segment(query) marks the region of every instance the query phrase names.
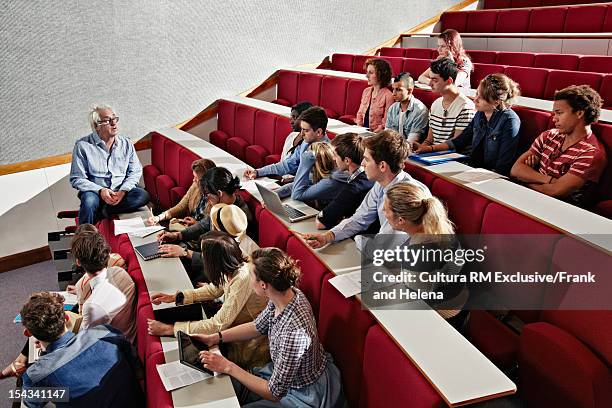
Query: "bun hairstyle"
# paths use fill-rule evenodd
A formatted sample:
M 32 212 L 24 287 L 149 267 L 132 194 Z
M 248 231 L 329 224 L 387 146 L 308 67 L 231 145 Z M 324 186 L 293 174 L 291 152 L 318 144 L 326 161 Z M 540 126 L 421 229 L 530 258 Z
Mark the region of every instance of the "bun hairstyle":
M 206 171 L 200 180 L 200 188 L 203 194 L 213 194 L 217 195 L 218 191 L 222 191 L 230 195 L 231 195 L 241 188 L 239 177 L 234 177 L 232 173 L 228 169 L 221 167 L 215 167 Z
M 486 76 L 480 83 L 478 87 L 478 92 L 480 96 L 488 102 L 491 103 L 499 102 L 497 109 L 499 110 L 503 110 L 511 107 L 519 95 L 520 97 L 520 89 L 517 83 L 507 76 L 501 73 L 494 73 Z
M 386 195 L 391 211 L 397 216 L 415 225 L 422 225 L 424 233 L 430 235 L 446 234 L 447 235 L 454 234 L 454 227 L 452 223 L 448 218 L 447 212 L 440 200 L 415 185 L 407 183 L 398 183 L 389 188 Z
M 301 273 L 296 261 L 290 257 L 284 252 L 277 248 L 271 247 L 255 250 L 251 255 L 251 261 L 254 266 L 254 272 L 257 279 L 271 285 L 276 290 L 280 292 L 284 292 L 297 284 L 299 280 Z

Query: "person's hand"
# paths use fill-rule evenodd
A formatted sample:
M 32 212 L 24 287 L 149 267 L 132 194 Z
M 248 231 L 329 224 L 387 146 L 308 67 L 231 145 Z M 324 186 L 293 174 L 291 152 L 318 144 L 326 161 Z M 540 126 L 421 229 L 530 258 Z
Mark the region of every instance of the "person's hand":
M 531 154 L 527 156 L 524 162 L 527 165 L 532 168 L 536 169 L 539 165 L 539 160 L 537 156 L 533 154 Z
M 158 305 L 162 303 L 175 303 L 176 299 L 176 294 L 154 293 L 151 297 L 151 302 L 156 305 Z
M 190 336 L 203 343 L 210 347 L 217 345 L 219 341 L 219 337 L 218 333 L 213 333 L 215 334 L 191 334 Z
M 194 218 L 189 216 L 182 219 L 184 225 L 190 226 L 196 224 L 198 221 Z
M 71 294 L 75 294 L 76 296 L 76 286 L 74 285 L 67 285 L 66 289 L 66 293 L 67 292 Z
M 333 242 L 329 232 L 325 233 L 315 234 L 304 234 L 303 237 L 306 241 L 309 246 L 313 248 L 321 248 L 327 244 Z
M 150 226 L 157 225 L 159 222 L 159 217 L 157 216 L 151 216 L 145 220 L 145 225 Z
M 148 329 L 148 334 L 158 336 L 170 336 L 174 335 L 173 325 L 164 323 L 151 319 L 147 319 Z
M 172 242 L 180 240 L 181 238 L 180 232 L 170 232 L 166 231 L 157 235 L 157 238 L 158 242 Z
M 172 244 L 165 244 L 159 246 L 158 252 L 163 254 L 161 256 L 166 258 L 175 257 L 180 257 L 185 255 L 185 251 L 184 250 L 181 246 Z
M 213 352 L 207 351 L 201 351 L 199 355 L 201 361 L 205 368 L 209 369 L 215 372 L 226 374 L 229 373 L 233 363 L 221 355 Z
M 257 170 L 251 169 L 246 169 L 244 172 L 243 177 L 250 180 L 257 178 Z
M 99 193 L 101 198 L 105 203 L 110 205 L 114 205 L 115 199 L 112 190 L 111 190 L 107 188 L 102 188 Z
M 431 152 L 433 151 L 431 145 L 430 145 L 423 143 L 414 142 L 412 145 L 412 150 L 414 154 L 418 154 Z
M 11 377 L 18 377 L 22 375 L 26 371 L 27 367 L 27 359 L 24 355 L 20 354 L 18 358 L 10 364 L 0 372 L 0 379 L 3 379 Z
M 315 221 L 315 225 L 317 229 L 322 230 L 322 229 L 326 229 L 326 226 L 323 224 L 317 219 Z
M 126 193 L 125 191 L 116 191 L 118 192 L 113 192 L 112 194 L 114 201 L 114 203 L 110 205 L 115 205 L 119 204 L 123 199 L 125 197 Z

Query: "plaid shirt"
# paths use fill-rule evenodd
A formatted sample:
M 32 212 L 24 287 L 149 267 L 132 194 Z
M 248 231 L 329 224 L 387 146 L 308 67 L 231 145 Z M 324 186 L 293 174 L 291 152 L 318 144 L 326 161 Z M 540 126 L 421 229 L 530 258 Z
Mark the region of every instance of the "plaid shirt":
M 275 305 L 270 301 L 267 306 L 258 316 L 255 320 L 256 329 L 262 334 L 268 336 L 269 340 L 270 353 L 273 365 L 273 372 L 269 382 L 269 388 L 272 394 L 279 399 L 285 396 L 291 388 L 299 389 L 315 382 L 324 371 L 327 363 L 327 358 L 323 348 L 318 339 L 316 325 L 311 307 L 305 295 L 298 289 L 294 288 L 295 295 L 293 299 L 278 316 L 274 317 Z

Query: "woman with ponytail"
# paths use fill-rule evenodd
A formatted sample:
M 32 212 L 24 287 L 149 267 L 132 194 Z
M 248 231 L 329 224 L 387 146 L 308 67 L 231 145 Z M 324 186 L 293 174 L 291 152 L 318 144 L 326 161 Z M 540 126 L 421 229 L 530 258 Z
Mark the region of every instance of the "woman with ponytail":
M 445 208 L 441 202 L 428 191 L 407 183 L 399 183 L 387 189 L 383 210 L 388 221 L 394 230 L 405 232 L 410 236 L 404 245 L 412 253 L 453 253 L 452 260 L 447 262 L 446 257 L 436 256 L 425 259 L 417 259 L 414 265 L 410 263 L 409 270 L 415 272 L 440 273 L 447 276 L 460 274 L 463 264 L 463 259 L 459 257 L 463 252 L 455 235 L 455 230 L 453 224 L 449 219 Z M 441 291 L 445 298 L 439 303 L 429 303 L 443 317 L 456 328 L 460 330 L 467 316 L 467 311 L 460 311 L 467 300 L 468 294 L 464 284 L 441 283 L 423 289 L 430 291 Z M 401 269 L 406 269 L 404 263 Z
M 295 261 L 277 248 L 266 248 L 257 250 L 253 253 L 250 267 L 254 291 L 269 299 L 268 305 L 254 321 L 209 335 L 196 337 L 210 346 L 255 338 L 263 335 L 268 337 L 272 362 L 250 373 L 242 369 L 233 362 L 220 355 L 206 351 L 200 353 L 201 360 L 205 367 L 214 371 L 230 375 L 240 404 L 246 404 L 250 407 L 278 406 L 283 407 L 344 407 L 346 403 L 342 391 L 339 371 L 319 341 L 315 321 L 311 307 L 304 294 L 295 287 L 300 275 L 300 271 Z

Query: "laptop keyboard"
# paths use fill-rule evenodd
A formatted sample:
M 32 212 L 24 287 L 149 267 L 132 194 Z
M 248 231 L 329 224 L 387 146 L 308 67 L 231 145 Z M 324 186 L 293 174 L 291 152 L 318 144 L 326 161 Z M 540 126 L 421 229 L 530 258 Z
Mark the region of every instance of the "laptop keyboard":
M 286 204 L 283 205 L 283 206 L 289 217 L 289 218 L 293 219 L 305 216 L 306 214 Z

